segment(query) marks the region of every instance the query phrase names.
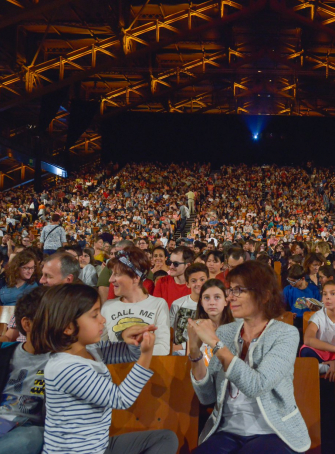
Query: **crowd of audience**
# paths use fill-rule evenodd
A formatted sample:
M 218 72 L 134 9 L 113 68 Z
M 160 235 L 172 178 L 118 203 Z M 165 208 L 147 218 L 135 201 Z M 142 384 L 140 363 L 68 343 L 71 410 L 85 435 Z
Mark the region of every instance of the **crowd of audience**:
M 54 188 L 45 188 L 41 194 L 33 194 L 30 188 L 4 192 L 0 195 L 2 232 L 29 235 L 32 225 L 39 240 L 42 229 L 49 222 L 52 213 L 61 214 L 67 241 L 78 242 L 82 245 L 90 244 L 90 237 L 96 232 L 104 233 L 106 241 L 144 238 L 156 245 L 166 245 L 168 239 L 184 218 L 183 207 L 187 207 L 186 219 L 196 211 L 189 229 L 183 232 L 190 241 L 212 242 L 220 249 L 225 243 L 240 240 L 266 240 L 274 248 L 280 236 L 284 244 L 294 240 L 311 242 L 316 239 L 325 239 L 334 242 L 333 233 L 334 224 L 331 215 L 335 205 L 334 177 L 330 170 L 313 168 L 267 167 L 226 166 L 215 172 L 211 172 L 210 165 L 195 165 L 129 164 L 113 176 L 103 170 L 93 170 L 80 172 L 64 183 L 60 180 Z M 9 243 L 11 253 L 14 244 Z
M 112 408 L 127 408 L 136 398 L 151 375 L 149 368 L 152 355 L 188 355 L 192 364 L 192 383 L 201 403 L 220 402 L 201 435 L 197 454 L 228 444 L 227 452 L 247 452 L 250 441 L 261 452 L 265 445 L 279 453 L 303 452 L 308 449 L 309 437 L 300 412 L 295 410 L 291 376 L 299 344 L 301 356 L 314 356 L 319 362 L 319 370 L 335 382 L 335 251 L 332 214 L 335 204 L 335 177 L 329 169 L 264 166 L 225 166 L 214 172 L 209 164 L 127 164 L 120 172 L 117 165 L 81 170 L 66 181 L 61 180 L 36 195 L 27 187 L 0 194 L 0 305 L 15 307 L 15 312 L 0 340 L 8 348 L 0 348 L 0 359 L 6 367 L 0 377 L 0 422 L 5 426 L 0 445 L 14 454 L 30 443 L 30 454 L 57 452 L 117 453 L 131 448 L 133 453 L 152 452 L 173 453 L 177 450 L 175 435 L 167 431 L 155 431 L 126 440 L 115 437 L 108 439 L 108 424 Z M 120 388 L 114 386 L 104 363 L 134 361 L 138 362 Z M 293 313 L 295 328 L 275 321 L 286 310 Z M 74 406 L 80 414 L 81 425 L 67 427 Z M 305 339 L 302 332 L 303 313 L 313 311 Z M 285 374 L 273 388 L 275 369 L 278 363 Z M 46 420 L 44 433 L 43 399 L 46 390 Z M 100 382 L 102 392 L 99 398 L 92 392 Z M 91 412 L 96 414 L 96 424 L 89 428 Z M 291 427 L 293 422 L 300 435 L 295 440 Z M 240 338 L 240 351 L 235 350 L 235 336 Z M 78 388 L 77 375 L 85 378 Z M 26 384 L 18 389 L 17 379 Z M 282 402 L 273 398 L 281 393 Z

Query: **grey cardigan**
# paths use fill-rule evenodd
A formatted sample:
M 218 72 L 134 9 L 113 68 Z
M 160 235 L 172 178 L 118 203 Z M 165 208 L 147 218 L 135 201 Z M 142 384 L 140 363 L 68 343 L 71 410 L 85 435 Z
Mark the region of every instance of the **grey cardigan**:
M 293 451 L 304 452 L 309 449 L 311 442 L 306 425 L 296 404 L 294 396 L 293 379 L 294 365 L 299 342 L 299 334 L 296 328 L 282 322 L 271 320 L 259 338 L 251 343 L 249 349 L 249 365 L 236 356 L 232 360 L 225 373 L 221 363 L 215 355 L 211 360 L 206 375 L 202 380 L 196 381 L 191 372 L 191 378 L 194 389 L 201 403 L 207 405 L 214 402 L 215 406 L 199 438 L 199 444 L 209 438 L 217 429 L 221 420 L 224 401 L 228 380 L 235 384 L 246 396 L 256 398 L 260 410 L 268 425 Z M 234 355 L 238 352 L 238 340 L 243 321 L 237 321 L 218 328 L 216 334 Z

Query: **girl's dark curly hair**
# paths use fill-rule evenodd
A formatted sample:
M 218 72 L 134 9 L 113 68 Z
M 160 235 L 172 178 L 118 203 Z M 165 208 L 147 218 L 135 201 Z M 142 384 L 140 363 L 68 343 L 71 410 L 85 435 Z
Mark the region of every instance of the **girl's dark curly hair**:
M 35 269 L 27 283 L 30 284 L 38 282 L 40 274 L 40 269 L 38 260 L 35 254 L 27 249 L 16 254 L 14 257 L 9 263 L 5 271 L 7 287 L 11 288 L 15 286 L 20 278 L 20 267 L 27 265 L 29 262 L 33 261 L 34 263 Z

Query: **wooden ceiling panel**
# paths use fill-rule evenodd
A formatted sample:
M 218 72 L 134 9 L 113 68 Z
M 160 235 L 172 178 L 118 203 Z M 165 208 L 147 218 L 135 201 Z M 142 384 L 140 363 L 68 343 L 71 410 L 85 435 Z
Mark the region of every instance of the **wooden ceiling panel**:
M 68 115 L 60 112 L 46 132 L 54 142 L 54 148 L 58 154 L 66 140 L 71 98 L 100 101 L 100 112 L 91 128 L 79 140 L 76 152 L 98 149 L 97 126 L 101 118 L 127 111 L 170 113 L 191 113 L 297 115 L 331 116 L 335 114 L 334 80 L 335 74 L 335 2 L 321 2 L 293 0 L 229 0 L 182 2 L 167 0 L 161 2 L 150 0 L 95 0 L 93 9 L 91 0 L 20 0 L 16 2 L 5 1 L 0 16 L 0 112 L 10 112 L 16 139 L 23 137 L 22 126 L 26 122 L 37 124 L 42 96 L 69 86 L 68 98 L 63 107 Z

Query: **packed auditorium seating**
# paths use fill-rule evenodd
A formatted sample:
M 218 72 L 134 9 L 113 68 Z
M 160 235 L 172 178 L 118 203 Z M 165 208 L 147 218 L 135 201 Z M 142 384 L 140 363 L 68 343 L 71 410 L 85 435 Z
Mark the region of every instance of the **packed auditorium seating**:
M 180 318 L 171 327 L 171 341 L 168 334 L 171 322 L 164 316 L 167 357 L 158 355 L 153 360 L 154 379 L 132 409 L 123 412 L 119 420 L 114 420 L 112 428 L 116 434 L 147 429 L 170 429 L 178 434 L 180 445 L 179 452 L 185 454 L 196 447 L 199 408 L 189 377 L 187 334 L 187 319 L 199 316 L 199 297 L 201 286 L 195 291 L 185 270 L 192 263 L 203 263 L 193 274 L 206 266 L 209 256 L 215 265 L 209 276 L 220 280 L 219 288 L 226 289 L 226 297 L 235 295 L 230 287 L 229 272 L 251 259 L 273 269 L 285 299 L 282 313 L 276 319 L 299 329 L 301 346 L 308 326 L 318 326 L 313 341 L 308 344 L 309 350 L 314 350 L 319 363 L 320 375 L 335 382 L 335 360 L 324 364 L 318 351 L 326 349 L 318 341 L 333 345 L 334 337 L 325 340 L 314 315 L 319 310 L 334 323 L 332 316 L 335 305 L 331 300 L 331 285 L 323 298 L 322 289 L 326 282 L 335 280 L 334 210 L 335 206 L 334 176 L 328 168 L 266 166 L 224 166 L 214 171 L 209 164 L 190 164 L 130 163 L 119 170 L 115 164 L 111 173 L 99 165 L 79 171 L 66 180 L 58 180 L 56 185 L 46 184 L 41 194 L 35 194 L 29 186 L 0 193 L 0 342 L 29 342 L 30 334 L 17 324 L 14 315 L 15 303 L 40 283 L 47 287 L 62 284 L 83 283 L 98 291 L 102 302 L 126 296 L 126 303 L 136 302 L 137 288 L 119 281 L 112 277 L 113 267 L 118 260 L 131 270 L 127 275 L 130 280 L 139 276 L 142 300 L 149 292 L 153 302 L 166 300 L 169 307 L 164 308 L 165 314 L 177 299 Z M 306 422 L 312 442 L 312 452 L 320 452 L 319 390 L 317 363 L 309 358 L 298 358 L 296 365 L 295 387 L 297 403 Z M 123 330 L 136 324 L 149 325 L 155 316 L 155 309 L 134 315 L 128 307 L 113 315 L 112 331 L 116 340 L 122 341 Z M 55 249 L 45 247 L 46 235 L 43 229 L 52 224 L 49 241 L 55 228 L 64 233 Z M 134 245 L 143 251 L 151 269 L 142 274 L 140 261 L 135 265 L 131 255 Z M 130 369 L 126 366 L 108 367 L 118 383 Z M 311 406 L 301 398 L 301 389 L 307 389 L 313 397 Z M 153 412 L 143 411 L 143 404 L 155 401 Z M 191 295 L 198 300 L 184 306 L 181 298 L 190 299 Z M 0 403 L 0 421 L 5 406 L 3 394 Z M 176 325 L 180 339 L 180 349 L 176 344 Z M 310 375 L 310 379 L 302 373 L 303 364 L 307 364 L 305 371 Z M 231 313 L 225 321 L 216 325 L 231 323 Z M 198 317 L 214 321 L 214 317 Z

